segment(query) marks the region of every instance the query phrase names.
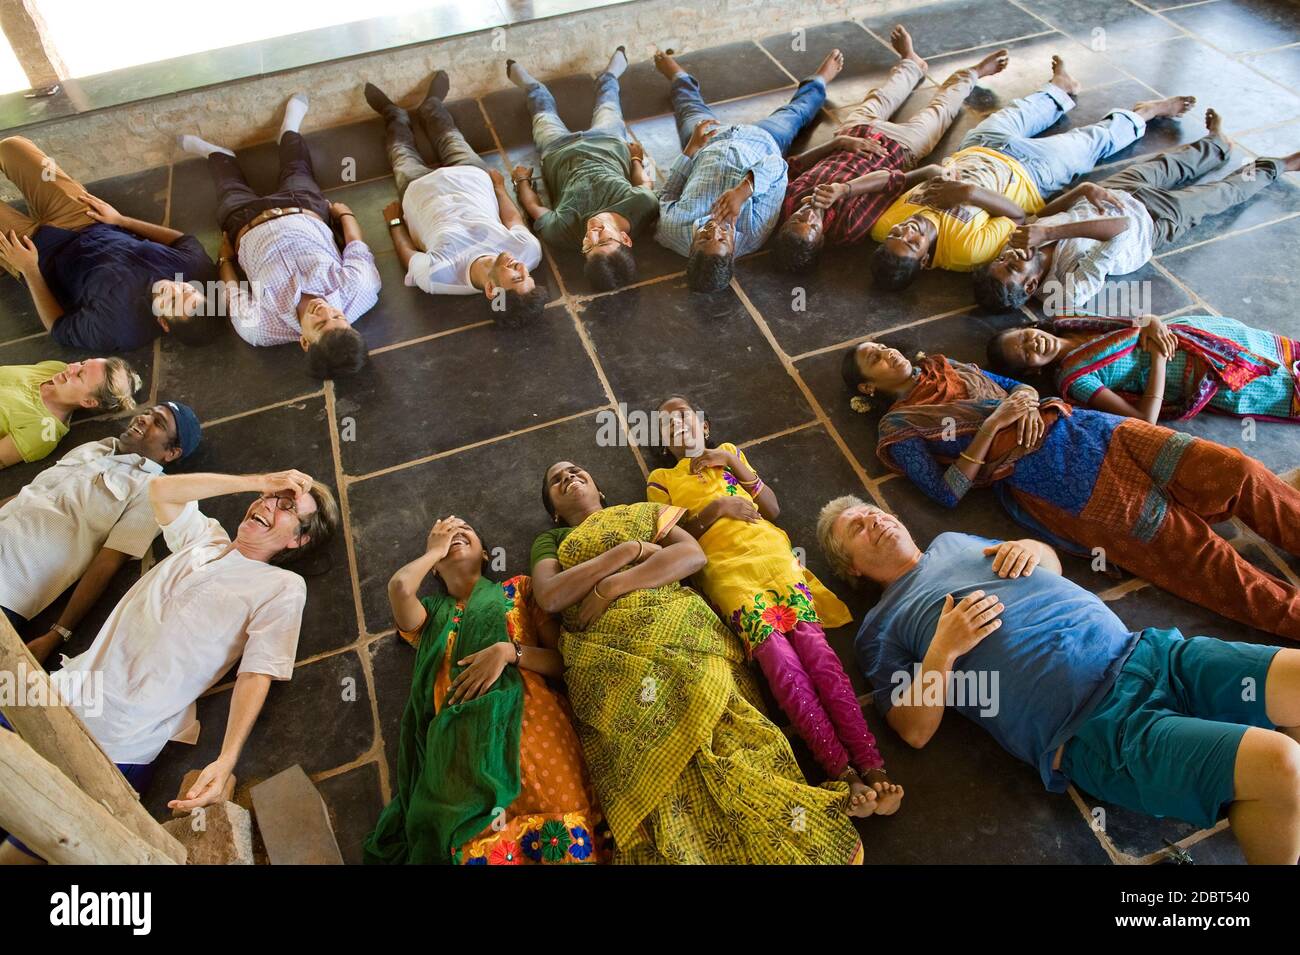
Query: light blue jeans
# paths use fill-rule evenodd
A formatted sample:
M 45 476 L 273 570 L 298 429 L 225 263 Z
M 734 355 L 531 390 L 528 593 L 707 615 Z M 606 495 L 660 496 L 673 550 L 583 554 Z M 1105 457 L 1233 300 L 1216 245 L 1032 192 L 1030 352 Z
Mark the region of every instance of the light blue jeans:
M 1105 158 L 1123 149 L 1144 135 L 1147 122 L 1127 108 L 1114 110 L 1099 122 L 1050 137 L 1032 138 L 1053 125 L 1075 105 L 1071 96 L 1050 82 L 1041 89 L 990 115 L 966 135 L 959 148 L 980 146 L 1009 155 L 1023 165 L 1044 198 L 1062 189 L 1075 178 L 1090 171 Z
M 575 141 L 584 134 L 571 132 L 560 117 L 553 96 L 544 84 L 536 81 L 527 87 L 527 107 L 532 117 L 532 135 L 539 154 L 543 157 L 555 146 Z M 611 135 L 627 140 L 627 132 L 621 108 L 619 79 L 608 72 L 603 72 L 595 80 L 596 99 L 589 133 Z

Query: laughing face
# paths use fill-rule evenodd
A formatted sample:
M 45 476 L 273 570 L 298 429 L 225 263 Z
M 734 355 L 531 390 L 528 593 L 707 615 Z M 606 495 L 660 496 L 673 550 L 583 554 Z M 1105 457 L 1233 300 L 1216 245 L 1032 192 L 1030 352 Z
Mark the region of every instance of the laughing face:
M 252 501 L 237 531 L 237 540 L 257 551 L 274 554 L 284 550 L 302 546 L 307 543 L 307 537 L 301 532 L 301 521 L 316 510 L 316 499 L 309 493 L 297 493 L 284 491 L 274 495 L 266 494 Z
M 578 465 L 568 461 L 560 461 L 550 467 L 545 475 L 545 491 L 554 513 L 562 520 L 568 521 L 570 517 L 587 513 L 600 507 L 600 493 L 590 475 Z
M 901 389 L 912 379 L 913 365 L 899 350 L 874 342 L 864 342 L 855 347 L 854 362 L 861 380 L 857 389 L 867 395 L 873 394 L 878 390 L 893 393 Z
M 475 531 L 465 525 L 454 532 L 448 547 L 447 555 L 434 566 L 435 573 L 441 573 L 452 567 L 463 567 L 476 568 L 482 564 L 484 553 L 481 540 Z
M 998 343 L 1004 359 L 1009 366 L 1016 368 L 1038 368 L 1046 366 L 1058 358 L 1063 350 L 1064 342 L 1059 338 L 1039 328 L 1033 327 L 1026 327 L 1008 331 L 1000 337 Z
M 686 399 L 675 397 L 667 400 L 661 404 L 658 410 L 660 417 L 660 442 L 671 451 L 676 458 L 696 455 L 703 451 L 708 433 L 708 426 L 690 405 Z
M 118 437 L 119 449 L 126 453 L 135 453 L 163 465 L 180 458 L 181 448 L 178 441 L 176 424 L 172 411 L 165 405 L 159 404 L 134 416 L 126 430 Z
M 908 530 L 898 518 L 877 507 L 867 504 L 847 508 L 835 521 L 831 531 L 849 563 L 852 573 L 858 576 L 872 577 L 871 569 L 894 565 L 913 556 L 918 550 Z

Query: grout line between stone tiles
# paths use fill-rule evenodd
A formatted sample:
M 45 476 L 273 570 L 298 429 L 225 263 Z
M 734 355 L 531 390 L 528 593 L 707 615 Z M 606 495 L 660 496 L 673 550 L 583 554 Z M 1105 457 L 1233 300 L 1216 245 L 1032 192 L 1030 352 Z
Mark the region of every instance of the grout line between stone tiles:
M 1088 829 L 1094 836 L 1113 864 L 1124 865 L 1133 863 L 1133 858 L 1118 848 L 1110 837 L 1105 831 L 1094 826 L 1091 810 L 1086 804 L 1074 785 L 1070 784 L 1067 790 L 1070 797 L 1080 812 Z
M 796 433 L 818 426 L 820 422 L 814 418 L 813 420 L 781 430 L 777 432 L 742 442 L 737 445 L 738 449 L 744 450 Z
M 1300 212 L 1293 212 L 1277 219 L 1236 230 L 1221 233 L 1206 239 L 1154 256 L 1152 261 L 1157 263 L 1202 246 L 1228 238 L 1246 234 L 1264 228 L 1300 217 Z
M 203 427 L 209 427 L 226 423 L 266 411 L 288 406 L 297 403 L 323 396 L 326 392 L 322 389 L 251 409 L 226 416 L 202 422 Z
M 1220 832 L 1230 828 L 1230 822 L 1225 818 L 1217 823 L 1213 828 L 1198 830 L 1173 844 L 1173 848 L 1186 850 Z M 1144 865 L 1156 864 L 1165 861 L 1172 853 L 1172 848 L 1168 846 L 1154 851 L 1134 860 L 1133 864 Z
M 356 637 L 351 643 L 349 649 L 355 649 L 367 686 L 373 726 L 372 746 L 366 755 L 385 752 L 382 728 L 379 717 L 376 687 L 370 655 L 361 645 L 366 633 L 366 629 L 359 578 L 358 563 L 353 532 L 347 483 L 344 478 L 339 437 L 334 382 L 330 379 L 325 386 L 325 399 L 335 483 L 356 618 Z M 385 803 L 392 797 L 389 781 L 389 770 L 386 759 L 378 759 L 380 790 Z
M 43 331 L 1 342 L 0 347 L 11 345 L 39 338 L 45 337 L 49 332 Z
M 863 466 L 853 454 L 795 366 L 793 360 L 782 350 L 761 314 L 733 276 L 731 287 L 770 346 L 813 410 L 819 423 L 826 429 L 864 488 L 881 508 L 892 513 L 876 484 L 870 477 Z
M 368 354 L 372 356 L 423 343 L 443 337 L 493 324 L 493 319 L 486 319 L 461 326 L 394 343 L 370 350 Z
M 913 321 L 873 331 L 869 334 L 815 349 L 792 356 L 789 361 L 797 362 L 858 344 L 862 342 L 876 340 L 880 337 L 888 335 L 943 319 L 966 313 L 975 307 L 975 303 L 971 303 L 958 308 Z
M 429 455 L 359 475 L 341 475 L 347 486 L 408 469 L 481 447 L 502 442 L 518 436 L 536 431 L 611 409 L 611 404 L 604 404 L 555 419 L 533 425 Z

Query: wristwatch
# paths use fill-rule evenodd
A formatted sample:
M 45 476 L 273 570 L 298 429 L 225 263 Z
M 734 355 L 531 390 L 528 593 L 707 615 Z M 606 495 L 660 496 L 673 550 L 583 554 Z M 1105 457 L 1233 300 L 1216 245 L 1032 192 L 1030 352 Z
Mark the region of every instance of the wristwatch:
M 74 633 L 71 630 L 56 623 L 57 624 L 52 625 L 51 630 L 57 633 L 61 636 L 63 642 L 66 643 L 70 640 Z
M 403 221 L 400 216 L 392 219 L 388 221 L 388 225 L 391 229 L 402 225 Z

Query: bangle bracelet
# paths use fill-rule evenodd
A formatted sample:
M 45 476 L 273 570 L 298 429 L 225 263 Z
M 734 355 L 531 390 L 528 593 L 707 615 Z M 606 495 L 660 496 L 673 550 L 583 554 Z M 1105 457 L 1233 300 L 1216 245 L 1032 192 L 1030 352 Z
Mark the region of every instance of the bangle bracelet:
M 633 563 L 639 563 L 643 557 L 644 547 L 644 542 L 638 539 L 638 553 Z
M 985 462 L 974 458 L 968 455 L 964 451 L 960 452 L 959 457 L 981 468 Z
M 514 665 L 518 667 L 521 663 L 523 652 L 523 644 L 517 639 L 513 639 L 512 641 L 514 645 L 515 653 Z
M 741 486 L 748 488 L 762 483 L 761 478 L 756 474 L 755 478 L 751 481 L 738 480 Z
M 351 212 L 345 212 L 339 214 L 339 218 L 351 216 L 351 217 L 356 218 L 355 214 Z
M 599 599 L 607 601 L 612 599 L 600 593 L 599 588 L 599 583 L 595 584 L 592 591 Z

